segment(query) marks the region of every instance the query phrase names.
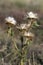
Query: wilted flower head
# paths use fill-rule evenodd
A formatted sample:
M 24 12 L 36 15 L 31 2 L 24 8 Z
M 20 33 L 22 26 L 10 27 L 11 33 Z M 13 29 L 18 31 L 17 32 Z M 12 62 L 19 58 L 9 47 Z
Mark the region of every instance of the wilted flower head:
M 10 17 L 6 17 L 6 19 L 5 17 L 6 23 L 10 23 L 11 24 L 16 25 L 17 22 L 16 21 L 14 18 L 9 16 Z
M 37 13 L 29 12 L 28 14 L 27 12 L 26 18 L 29 18 L 38 19 L 38 17 Z

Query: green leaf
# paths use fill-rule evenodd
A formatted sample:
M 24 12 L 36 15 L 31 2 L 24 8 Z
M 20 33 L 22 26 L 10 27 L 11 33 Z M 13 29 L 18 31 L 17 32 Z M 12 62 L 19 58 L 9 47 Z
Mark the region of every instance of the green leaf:
M 39 25 L 36 21 L 35 23 L 34 21 L 33 26 L 38 27 Z

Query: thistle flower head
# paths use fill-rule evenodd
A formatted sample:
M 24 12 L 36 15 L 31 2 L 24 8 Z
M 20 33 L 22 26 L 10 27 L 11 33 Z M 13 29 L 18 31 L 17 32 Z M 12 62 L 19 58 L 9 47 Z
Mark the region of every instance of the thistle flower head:
M 30 13 L 27 12 L 26 18 L 31 18 L 29 19 L 33 18 L 34 19 L 38 19 L 38 17 L 37 13 L 29 12 Z
M 24 35 L 25 37 L 32 38 L 34 37 L 34 34 L 30 32 L 25 32 Z
M 6 17 L 6 19 L 5 17 L 6 23 L 10 23 L 11 24 L 16 25 L 17 22 L 16 21 L 14 18 L 9 16 L 10 17 Z

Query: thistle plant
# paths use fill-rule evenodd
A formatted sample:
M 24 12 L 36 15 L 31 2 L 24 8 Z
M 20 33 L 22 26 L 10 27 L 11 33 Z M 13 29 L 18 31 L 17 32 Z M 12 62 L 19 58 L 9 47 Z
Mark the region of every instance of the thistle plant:
M 21 35 L 21 58 L 20 65 L 24 65 L 25 62 L 28 61 L 27 56 L 28 47 L 32 40 L 32 38 L 33 40 L 35 35 L 34 34 L 30 32 L 30 29 L 34 26 L 32 25 L 36 26 L 40 26 L 37 24 L 37 18 L 38 20 L 37 14 L 36 14 L 32 12 L 28 13 L 29 14 L 25 17 L 28 19 L 30 19 L 30 24 L 29 21 L 27 25 L 27 22 L 25 25 L 25 23 L 20 25 L 20 26 L 17 27 L 17 30 L 18 28 L 21 33 L 20 37 Z M 26 39 L 25 43 L 24 45 L 23 40 L 24 36 Z
M 29 47 L 30 42 L 33 40 L 35 35 L 33 33 L 30 32 L 30 29 L 31 29 L 34 23 L 37 24 L 35 23 L 35 20 L 37 21 L 38 17 L 37 17 L 37 14 L 34 14 L 33 12 L 28 13 L 28 15 L 26 15 L 26 19 L 30 19 L 30 22 L 21 24 L 19 26 L 16 26 L 16 27 L 20 32 L 21 47 L 19 49 L 15 41 L 14 41 L 14 39 L 11 40 L 13 41 L 13 46 L 11 52 L 12 52 L 12 57 L 10 61 L 10 63 L 14 62 L 14 63 L 16 63 L 15 65 L 24 65 L 25 64 L 25 62 L 28 62 L 28 59 L 27 58 L 28 47 Z M 15 26 L 15 24 L 13 24 L 14 23 L 14 21 L 13 22 L 11 22 L 12 20 L 7 20 L 7 19 L 10 19 L 10 18 L 5 19 L 8 21 L 7 23 L 10 23 L 10 27 L 8 31 L 8 33 L 11 35 L 12 32 L 12 28 L 11 25 L 13 24 Z M 26 38 L 25 42 L 24 42 L 24 38 Z M 35 25 L 38 26 L 38 25 Z M 9 22 L 9 21 L 11 21 Z M 13 19 L 14 20 L 14 19 Z M 13 64 L 12 64 L 13 65 Z

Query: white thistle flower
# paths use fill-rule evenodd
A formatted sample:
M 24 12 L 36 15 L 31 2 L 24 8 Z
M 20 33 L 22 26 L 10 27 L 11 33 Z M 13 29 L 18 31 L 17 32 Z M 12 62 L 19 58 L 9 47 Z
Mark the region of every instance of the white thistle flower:
M 27 11 L 27 16 L 26 14 L 27 18 L 32 18 L 37 19 L 38 17 L 37 13 L 30 12 L 28 13 Z
M 11 24 L 16 25 L 17 22 L 16 21 L 14 18 L 9 16 L 10 17 L 7 17 L 5 18 L 6 22 Z
M 35 35 L 30 32 L 25 32 L 24 35 L 25 37 L 29 37 L 30 38 L 35 37 L 33 36 Z
M 16 27 L 21 30 L 27 29 L 26 28 L 26 24 L 19 24 L 21 25 Z

